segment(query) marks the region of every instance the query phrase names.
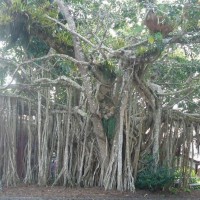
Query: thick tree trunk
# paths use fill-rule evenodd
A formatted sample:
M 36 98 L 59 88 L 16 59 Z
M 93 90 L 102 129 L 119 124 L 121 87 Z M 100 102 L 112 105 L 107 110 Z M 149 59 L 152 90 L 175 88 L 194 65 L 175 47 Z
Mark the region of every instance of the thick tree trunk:
M 27 121 L 28 125 L 28 138 L 27 151 L 26 166 L 27 164 L 26 169 L 26 175 L 24 181 L 25 183 L 29 183 L 29 185 L 32 181 L 32 170 L 31 166 L 32 150 L 32 145 L 33 141 L 32 139 L 33 135 L 32 137 L 31 124 L 32 117 L 31 114 L 31 105 L 29 102 L 28 107 L 29 116 L 28 114 L 29 119 L 27 120 L 28 122 Z
M 37 117 L 38 123 L 38 169 L 38 184 L 41 185 L 46 185 L 47 183 L 47 177 L 49 164 L 48 161 L 48 146 L 49 124 L 49 89 L 47 89 L 46 93 L 46 103 L 45 118 L 43 128 L 42 125 L 42 107 L 41 109 L 42 103 L 42 97 L 40 92 L 38 92 L 38 119 Z
M 43 168 L 42 164 L 41 151 L 41 131 L 42 133 L 41 128 L 41 119 L 42 121 L 41 116 L 41 94 L 38 90 L 38 107 L 37 120 L 38 126 L 37 124 L 38 130 L 37 128 L 38 136 L 38 184 L 41 185 L 43 184 L 42 181 Z
M 80 185 L 83 174 L 84 160 L 86 156 L 85 154 L 86 150 L 86 144 L 88 133 L 89 122 L 90 118 L 88 116 L 87 119 L 85 123 L 86 123 L 84 132 L 84 138 L 83 147 L 81 151 L 81 158 L 79 170 L 78 183 Z
M 157 99 L 157 102 L 155 110 L 153 112 L 154 125 L 153 130 L 153 156 L 155 168 L 155 170 L 157 169 L 159 161 L 159 144 L 160 146 L 159 141 L 161 125 L 161 114 L 162 110 L 161 105 L 161 100 L 159 99 Z
M 123 95 L 121 104 L 120 109 L 119 129 L 118 136 L 118 151 L 117 174 L 117 190 L 122 191 L 123 191 L 123 160 L 122 156 L 123 146 L 123 138 L 124 122 L 124 118 L 125 110 L 127 106 L 128 98 L 128 91 L 124 91 L 123 94 L 125 95 Z
M 66 126 L 65 135 L 66 133 L 65 146 L 64 155 L 63 159 L 64 161 L 63 160 L 64 167 L 63 165 L 64 175 L 64 186 L 66 186 L 67 182 L 71 182 L 70 178 L 69 167 L 69 144 L 70 128 L 71 112 L 71 104 L 72 98 L 71 94 L 72 92 L 70 88 L 68 91 L 68 110 L 66 122 L 68 122 L 64 125 Z
M 132 99 L 133 99 L 131 94 L 129 92 L 129 99 L 128 103 L 129 105 L 127 106 L 128 108 L 125 113 L 125 124 L 126 144 L 126 153 L 125 157 L 126 159 L 126 163 L 125 174 L 127 174 L 127 179 L 124 184 L 124 188 L 125 190 L 129 190 L 134 192 L 135 190 L 134 178 L 136 178 L 133 175 L 133 167 L 131 163 L 131 155 L 132 151 L 131 146 L 132 146 L 131 139 L 132 132 L 131 131 L 131 124 L 133 127 L 131 116 L 132 118 L 132 114 L 133 104 Z M 140 152 L 140 145 L 138 148 L 138 152 Z M 136 102 L 133 103 L 136 105 Z M 134 123 L 134 120 L 133 121 Z M 140 142 L 141 144 L 141 141 Z M 137 172 L 137 169 L 136 170 Z

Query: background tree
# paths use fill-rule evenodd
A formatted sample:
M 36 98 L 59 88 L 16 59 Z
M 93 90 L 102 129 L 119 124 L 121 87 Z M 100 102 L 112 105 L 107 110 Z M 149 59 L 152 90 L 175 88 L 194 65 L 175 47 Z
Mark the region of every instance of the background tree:
M 1 91 L 2 119 L 0 136 L 2 140 L 2 152 L 6 152 L 10 158 L 6 161 L 6 155 L 1 157 L 3 180 L 7 185 L 14 184 L 20 179 L 30 183 L 36 182 L 40 185 L 53 184 L 93 186 L 103 186 L 107 189 L 117 188 L 119 190 L 135 190 L 135 182 L 139 174 L 146 169 L 145 159 L 149 156 L 153 158 L 153 169 L 156 174 L 160 167 L 177 168 L 182 170 L 184 179 L 183 184 L 187 184 L 190 149 L 194 153 L 194 142 L 198 148 L 200 140 L 199 92 L 199 2 L 174 1 L 170 4 L 164 1 L 151 3 L 134 1 L 67 1 L 57 0 L 53 2 L 43 1 L 25 1 L 14 0 L 1 2 L 0 25 L 0 32 L 2 43 L 1 58 Z M 49 179 L 51 157 L 54 151 L 57 157 L 56 180 Z M 5 84 L 5 79 L 11 76 L 11 82 Z M 15 172 L 11 174 L 9 169 Z

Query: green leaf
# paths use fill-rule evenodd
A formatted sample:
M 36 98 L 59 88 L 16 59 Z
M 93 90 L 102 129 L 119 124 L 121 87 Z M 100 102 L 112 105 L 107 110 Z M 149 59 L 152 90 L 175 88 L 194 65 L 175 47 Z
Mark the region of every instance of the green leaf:
M 148 42 L 151 44 L 153 44 L 155 40 L 153 36 L 149 36 L 148 38 Z

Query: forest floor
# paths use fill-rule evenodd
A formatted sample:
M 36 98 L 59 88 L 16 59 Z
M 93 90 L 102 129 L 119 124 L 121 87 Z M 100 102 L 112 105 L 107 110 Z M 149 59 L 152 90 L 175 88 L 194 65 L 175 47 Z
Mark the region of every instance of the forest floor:
M 165 199 L 169 200 L 173 199 L 177 200 L 182 199 L 186 200 L 187 199 L 191 199 L 200 200 L 200 190 L 192 190 L 189 192 L 179 192 L 175 194 L 164 192 L 154 192 L 154 193 L 147 191 L 142 190 L 138 190 L 134 193 L 128 192 L 120 192 L 112 190 L 106 191 L 101 188 L 76 188 L 54 187 L 43 187 L 28 185 L 30 186 L 23 186 L 3 188 L 3 189 L 0 193 L 0 200 L 26 200 L 24 199 L 31 200 L 65 200 L 63 199 L 70 200 L 126 200 L 136 200 L 148 199 L 152 200 L 157 199 L 155 200 Z

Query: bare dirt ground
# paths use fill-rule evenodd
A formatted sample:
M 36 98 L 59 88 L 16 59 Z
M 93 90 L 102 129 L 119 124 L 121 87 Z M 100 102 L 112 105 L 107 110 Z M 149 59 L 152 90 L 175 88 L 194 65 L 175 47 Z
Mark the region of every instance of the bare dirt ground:
M 26 200 L 24 199 L 31 200 L 65 200 L 63 199 L 72 200 L 87 200 L 125 200 L 132 200 L 152 199 L 150 200 L 159 199 L 168 199 L 166 200 L 175 199 L 175 200 L 182 199 L 191 199 L 200 200 L 200 190 L 196 190 L 189 192 L 180 192 L 176 194 L 172 194 L 164 192 L 160 192 L 154 193 L 147 191 L 136 190 L 136 193 L 126 192 L 120 192 L 112 190 L 106 191 L 102 188 L 76 188 L 54 187 L 43 187 L 28 185 L 30 186 L 23 186 L 3 188 L 3 189 L 0 193 L 0 200 Z

